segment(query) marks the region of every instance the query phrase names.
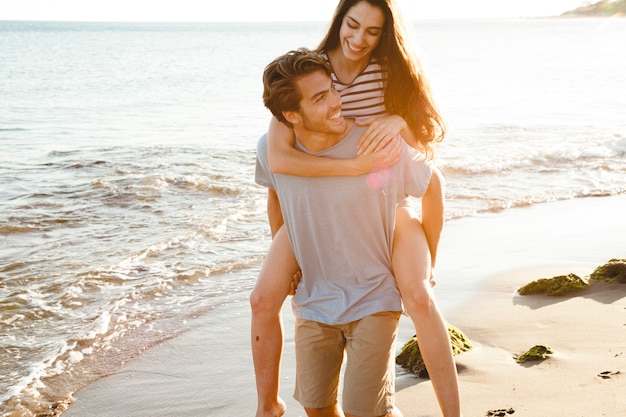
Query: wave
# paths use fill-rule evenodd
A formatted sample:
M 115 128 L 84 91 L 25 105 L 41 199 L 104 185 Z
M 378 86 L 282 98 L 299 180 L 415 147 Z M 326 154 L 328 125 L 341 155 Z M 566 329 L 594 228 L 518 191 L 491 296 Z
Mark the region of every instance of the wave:
M 233 287 L 234 280 L 228 280 L 223 277 L 236 271 L 259 267 L 262 256 L 250 256 L 219 260 L 209 267 L 188 262 L 183 265 L 176 264 L 181 252 L 200 245 L 201 239 L 195 234 L 165 241 L 127 258 L 111 268 L 78 273 L 76 283 L 58 291 L 64 294 L 63 311 L 58 311 L 64 322 L 56 331 L 55 341 L 39 347 L 39 360 L 33 361 L 35 353 L 27 354 L 15 347 L 31 360 L 27 370 L 19 377 L 10 379 L 10 384 L 0 399 L 0 414 L 7 409 L 21 412 L 23 416 L 43 415 L 51 409 L 65 406 L 73 401 L 71 394 L 79 387 L 116 370 L 125 362 L 143 351 L 188 329 L 187 321 L 226 302 L 238 293 L 247 294 L 253 282 L 248 273 L 240 274 L 240 290 Z M 41 303 L 39 310 L 59 309 L 37 294 L 28 293 L 28 304 Z M 28 319 L 15 316 L 6 320 L 6 326 L 19 326 L 19 321 Z M 18 363 L 10 363 L 8 369 L 17 369 Z M 11 346 L 3 343 L 8 352 Z
M 0 226 L 0 236 L 9 236 L 22 234 L 26 234 L 34 232 L 48 232 L 61 227 L 74 227 L 80 223 L 80 219 L 70 218 L 40 218 L 23 216 L 25 217 L 19 218 L 12 217 L 7 221 L 18 223 L 14 225 L 8 225 Z
M 207 175 L 189 174 L 183 176 L 170 179 L 168 181 L 172 184 L 181 189 L 189 189 L 201 192 L 204 192 L 215 195 L 224 195 L 235 196 L 239 195 L 244 191 L 240 188 L 237 188 L 236 182 L 231 185 L 221 185 L 220 182 L 227 182 L 231 179 L 222 175 Z
M 50 157 L 66 157 L 78 154 L 82 151 L 78 150 L 73 150 L 65 151 L 53 150 L 48 153 L 49 158 Z
M 0 132 L 18 132 L 27 131 L 30 129 L 17 127 L 15 128 L 0 128 Z
M 477 201 L 474 196 L 453 196 L 446 212 L 446 219 L 451 220 L 475 216 L 480 214 L 497 213 L 510 209 L 528 207 L 543 204 L 580 198 L 601 197 L 617 196 L 626 194 L 626 186 L 612 190 L 599 190 L 583 191 L 564 193 L 548 193 L 540 195 L 535 195 L 511 200 L 501 199 L 494 199 L 483 204 L 471 204 Z M 465 201 L 470 203 L 463 203 Z
M 619 134 L 616 134 L 615 137 L 617 140 L 612 144 L 608 146 L 614 151 L 617 156 L 626 156 L 626 138 Z
M 47 343 L 41 344 L 34 338 L 30 344 L 37 347 L 35 352 L 27 346 L 12 346 L 9 339 L 1 344 L 8 355 L 25 358 L 7 362 L 8 356 L 1 363 L 13 372 L 4 376 L 0 398 L 0 415 L 10 410 L 24 416 L 48 415 L 49 410 L 72 402 L 72 392 L 100 377 L 116 370 L 124 363 L 141 352 L 188 329 L 186 321 L 223 303 L 238 293 L 219 276 L 261 261 L 257 258 L 243 261 L 223 262 L 208 270 L 189 268 L 173 272 L 170 268 L 168 275 L 161 279 L 162 271 L 158 266 L 142 265 L 137 260 L 129 259 L 134 265 L 123 264 L 108 271 L 97 271 L 81 276 L 76 285 L 81 288 L 73 297 L 66 297 L 65 308 L 60 313 L 57 328 L 46 337 Z M 36 321 L 42 330 L 48 326 L 46 319 L 15 314 L 6 318 L 0 325 L 18 329 Z M 42 302 L 40 308 L 31 307 L 34 312 L 54 308 L 46 300 L 36 297 L 27 304 Z M 20 340 L 19 333 L 8 331 Z M 101 296 L 102 292 L 108 294 L 105 301 Z M 154 259 L 144 261 L 150 265 Z
M 99 160 L 100 161 L 95 161 L 87 163 L 74 163 L 66 166 L 65 168 L 70 169 L 79 169 L 90 168 L 99 165 L 108 164 L 106 163 L 108 162 Z
M 31 226 L 0 226 L 0 235 L 6 236 L 11 235 L 21 234 L 24 233 L 28 233 L 39 230 L 39 228 Z
M 616 133 L 613 137 L 601 144 L 591 143 L 582 146 L 578 144 L 571 145 L 547 146 L 539 148 L 526 148 L 515 150 L 514 148 L 498 149 L 483 153 L 459 154 L 455 153 L 451 156 L 446 156 L 438 160 L 438 165 L 444 174 L 464 176 L 482 176 L 499 175 L 517 171 L 561 171 L 566 172 L 579 167 L 589 170 L 596 168 L 626 170 L 626 138 Z

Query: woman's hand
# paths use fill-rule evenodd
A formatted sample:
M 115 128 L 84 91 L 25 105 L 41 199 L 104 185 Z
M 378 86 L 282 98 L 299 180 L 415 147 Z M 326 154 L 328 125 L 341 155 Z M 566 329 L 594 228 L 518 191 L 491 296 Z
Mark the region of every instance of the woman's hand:
M 361 126 L 369 126 L 363 135 L 357 146 L 357 153 L 366 155 L 378 151 L 383 148 L 392 140 L 397 137 L 403 130 L 407 128 L 407 123 L 403 118 L 397 115 L 384 115 L 371 118 L 356 123 Z
M 398 134 L 396 137 L 387 142 L 387 145 L 372 153 L 359 155 L 354 159 L 355 167 L 355 174 L 358 175 L 368 174 L 374 170 L 383 167 L 389 167 L 398 162 L 402 155 L 405 146 L 404 141 Z

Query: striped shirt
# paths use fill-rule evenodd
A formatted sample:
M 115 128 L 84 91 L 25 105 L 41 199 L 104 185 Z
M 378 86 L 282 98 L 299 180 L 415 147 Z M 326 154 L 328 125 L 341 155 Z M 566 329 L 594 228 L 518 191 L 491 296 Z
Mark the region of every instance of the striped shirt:
M 342 109 L 344 117 L 359 119 L 385 114 L 386 112 L 384 101 L 384 85 L 386 76 L 381 66 L 375 58 L 372 58 L 366 68 L 349 84 L 343 84 L 337 78 L 333 71 L 332 78 L 336 89 L 339 93 L 342 99 Z M 328 62 L 328 57 L 325 56 Z

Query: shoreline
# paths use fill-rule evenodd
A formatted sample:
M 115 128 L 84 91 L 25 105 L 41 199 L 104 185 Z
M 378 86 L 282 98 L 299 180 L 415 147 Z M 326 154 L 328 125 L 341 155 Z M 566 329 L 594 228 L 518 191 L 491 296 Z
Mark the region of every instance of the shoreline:
M 467 335 L 475 346 L 474 350 L 457 356 L 463 411 L 466 417 L 483 416 L 490 410 L 513 408 L 517 417 L 549 415 L 553 417 L 626 415 L 626 401 L 618 394 L 626 389 L 626 291 L 591 291 L 589 295 L 567 297 L 515 296 L 516 288 L 538 278 L 570 273 L 586 275 L 612 258 L 626 257 L 626 195 L 569 200 L 451 221 L 446 225 L 438 258 L 436 294 L 445 318 Z M 76 401 L 63 413 L 64 417 L 93 417 L 188 416 L 207 415 L 214 416 L 253 415 L 256 399 L 249 343 L 249 320 L 247 298 L 218 308 L 190 323 L 191 330 L 150 349 L 111 375 L 104 377 L 75 394 Z M 430 382 L 407 375 L 398 366 L 397 403 L 405 417 L 428 417 L 440 415 Z M 283 308 L 285 339 L 281 386 L 281 395 L 289 407 L 285 417 L 305 416 L 304 411 L 291 396 L 294 382 L 293 315 L 288 301 Z M 519 365 L 512 358 L 536 344 L 549 344 L 556 353 L 539 364 Z M 409 320 L 403 315 L 396 350 L 413 334 Z M 605 379 L 598 376 L 603 371 L 620 372 Z

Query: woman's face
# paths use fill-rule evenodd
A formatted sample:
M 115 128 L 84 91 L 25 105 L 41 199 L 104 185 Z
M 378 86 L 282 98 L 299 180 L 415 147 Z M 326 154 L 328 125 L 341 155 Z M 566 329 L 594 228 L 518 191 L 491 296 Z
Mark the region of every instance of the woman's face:
M 361 1 L 349 9 L 344 17 L 339 34 L 341 48 L 346 59 L 355 60 L 369 59 L 381 38 L 385 21 L 384 12 L 378 8 L 365 1 Z

